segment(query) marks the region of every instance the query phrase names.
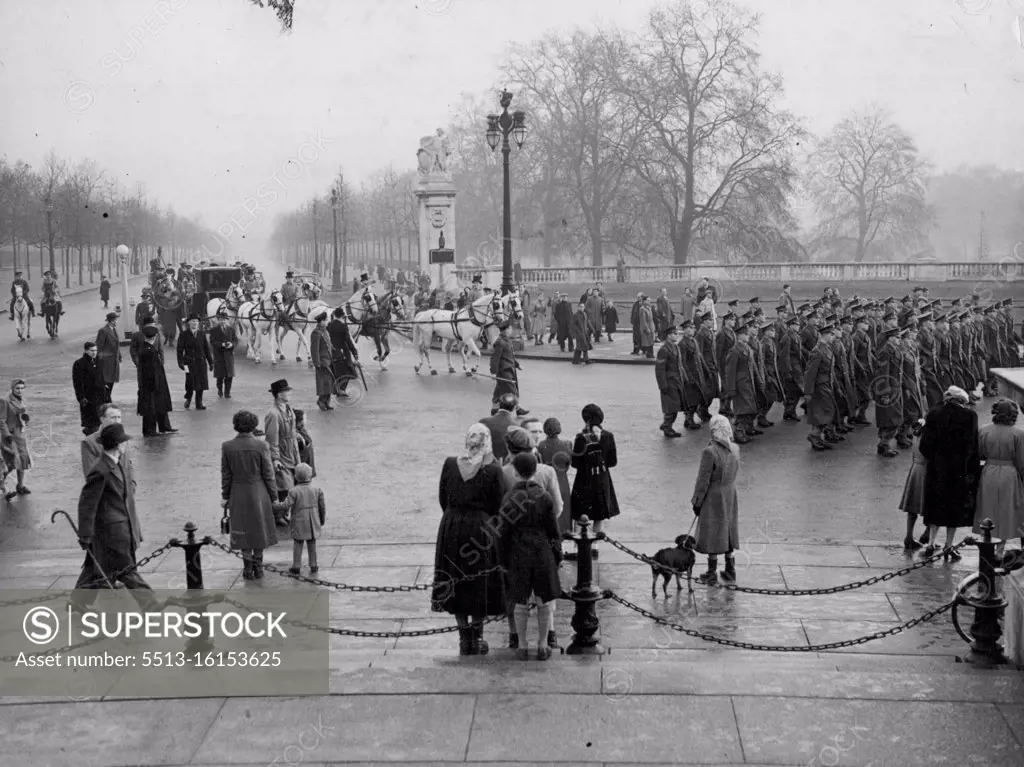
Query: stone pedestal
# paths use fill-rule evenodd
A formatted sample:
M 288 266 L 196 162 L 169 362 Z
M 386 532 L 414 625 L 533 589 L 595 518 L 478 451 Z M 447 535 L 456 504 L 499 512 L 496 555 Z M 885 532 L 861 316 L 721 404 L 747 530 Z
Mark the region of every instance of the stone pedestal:
M 429 264 L 429 250 L 441 248 L 440 239 L 442 232 L 444 237 L 444 248 L 456 251 L 457 259 L 455 216 L 455 185 L 449 178 L 439 174 L 435 176 L 421 176 L 414 190 L 418 203 L 418 219 L 420 254 L 420 267 L 430 276 L 432 287 L 438 287 L 444 290 L 452 290 L 457 283 L 453 275 L 455 264 L 433 265 Z

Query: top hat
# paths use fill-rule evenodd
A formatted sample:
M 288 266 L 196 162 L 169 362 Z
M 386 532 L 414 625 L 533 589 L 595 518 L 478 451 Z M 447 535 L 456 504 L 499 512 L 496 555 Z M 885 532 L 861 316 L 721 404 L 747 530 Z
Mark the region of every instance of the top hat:
M 280 379 L 271 383 L 270 393 L 276 396 L 278 394 L 285 391 L 290 391 L 291 388 L 286 379 Z
M 199 315 L 195 313 L 190 313 L 192 314 L 189 314 L 186 321 L 190 322 L 194 320 L 200 322 L 201 322 L 201 319 Z
M 482 275 L 478 274 L 475 274 L 472 278 L 472 283 L 482 283 Z
M 290 270 L 286 272 L 285 277 L 286 279 L 290 279 L 294 277 L 294 272 Z
M 368 282 L 370 281 L 370 277 L 368 273 L 366 272 L 362 272 L 359 276 L 359 281 L 362 282 Z

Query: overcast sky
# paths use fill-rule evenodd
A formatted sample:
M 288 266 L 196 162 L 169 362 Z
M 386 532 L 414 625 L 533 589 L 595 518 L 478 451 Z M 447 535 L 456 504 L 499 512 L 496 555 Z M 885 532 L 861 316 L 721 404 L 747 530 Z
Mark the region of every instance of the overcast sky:
M 298 0 L 293 32 L 282 36 L 274 13 L 239 0 L 0 0 L 0 154 L 37 164 L 50 148 L 68 159 L 92 158 L 130 188 L 144 180 L 149 196 L 216 227 L 276 172 L 282 195 L 249 233 L 259 238 L 269 234 L 272 217 L 327 189 L 339 167 L 356 182 L 389 163 L 400 172 L 415 167 L 418 138 L 449 122 L 464 93 L 482 94 L 493 87 L 509 41 L 526 42 L 551 30 L 609 24 L 637 28 L 651 4 L 643 0 L 419 0 Z M 810 130 L 824 132 L 848 111 L 875 101 L 888 106 L 938 169 L 986 163 L 1024 170 L 1024 53 L 1019 30 L 1024 0 L 746 0 L 746 5 L 762 14 L 761 48 L 766 66 L 784 74 L 790 108 L 805 117 Z

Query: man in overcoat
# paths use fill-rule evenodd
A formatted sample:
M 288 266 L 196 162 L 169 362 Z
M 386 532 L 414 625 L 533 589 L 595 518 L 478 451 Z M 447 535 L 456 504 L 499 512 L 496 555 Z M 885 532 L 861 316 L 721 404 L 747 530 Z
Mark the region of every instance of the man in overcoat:
M 760 314 L 747 312 L 744 322 L 748 330 L 747 344 L 751 353 L 751 363 L 754 371 L 755 399 L 757 406 L 757 418 L 755 423 L 749 425 L 746 430 L 747 434 L 751 436 L 758 436 L 764 433 L 760 427 L 769 427 L 774 426 L 774 422 L 769 421 L 766 417 L 768 407 L 765 389 L 766 381 L 759 332 L 759 326 L 763 318 L 763 310 L 759 310 Z
M 875 403 L 875 413 L 878 436 L 877 454 L 886 457 L 896 457 L 900 453 L 892 444 L 903 421 L 903 351 L 898 339 L 899 328 L 885 328 L 881 334 L 882 344 L 876 354 L 874 369 L 875 375 L 872 385 L 872 393 Z
M 159 328 L 153 315 L 147 315 L 142 318 L 139 330 L 132 334 L 129 347 L 130 356 L 134 365 L 138 368 L 138 359 L 139 353 L 145 342 L 145 336 L 142 329 L 147 326 L 151 326 Z M 156 347 L 163 361 L 162 336 L 158 331 L 158 339 Z
M 169 414 L 173 409 L 161 351 L 157 345 L 159 338 L 159 330 L 153 326 L 146 326 L 143 330 L 146 342 L 139 353 L 137 414 L 142 417 L 143 437 L 152 437 L 161 434 L 176 433 L 176 429 L 172 428 L 169 419 Z
M 823 440 L 823 433 L 833 422 L 836 412 L 836 404 L 834 396 L 835 380 L 835 362 L 831 344 L 834 334 L 834 326 L 824 325 L 818 331 L 818 341 L 808 359 L 804 375 L 803 393 L 807 399 L 806 411 L 807 421 L 813 428 L 807 438 L 813 449 L 819 451 L 833 449 Z
M 106 390 L 97 361 L 97 351 L 95 342 L 85 342 L 83 355 L 72 365 L 72 379 L 75 396 L 80 408 L 80 417 L 83 434 L 91 435 L 101 427 L 98 411 L 100 405 L 108 401 Z
M 344 309 L 338 307 L 333 311 L 331 320 L 326 327 L 331 343 L 333 356 L 332 367 L 335 383 L 335 394 L 339 397 L 346 398 L 350 396 L 347 392 L 349 382 L 356 379 L 357 375 L 356 367 L 359 363 L 358 351 L 352 339 L 347 325 L 344 321 Z
M 237 332 L 226 311 L 218 312 L 208 338 L 213 357 L 214 364 L 213 371 L 217 386 L 218 396 L 230 399 L 233 380 L 235 373 L 234 350 L 238 343 Z
M 208 372 L 213 370 L 213 357 L 206 334 L 200 328 L 200 317 L 192 313 L 188 318 L 187 328 L 180 334 L 177 345 L 177 359 L 179 368 L 185 372 L 185 409 L 189 408 L 194 394 L 197 411 L 207 409 L 203 404 L 203 394 L 208 388 Z
M 784 394 L 784 421 L 797 422 L 801 419 L 795 411 L 803 393 L 804 359 L 803 348 L 799 332 L 800 318 L 795 315 L 786 320 L 785 331 L 779 341 L 779 371 L 783 386 Z
M 96 341 L 99 364 L 108 398 L 112 398 L 112 391 L 115 384 L 119 381 L 120 365 L 122 358 L 117 331 L 117 323 L 119 315 L 115 312 L 111 312 L 106 315 L 106 324 L 98 331 Z
M 705 313 L 699 317 L 698 329 L 695 334 L 695 339 L 705 363 L 705 370 L 710 371 L 706 382 L 709 390 L 704 409 L 707 410 L 713 400 L 720 396 L 719 360 L 716 356 L 716 344 L 715 333 L 712 329 L 713 314 Z
M 868 330 L 870 318 L 863 315 L 857 319 L 851 338 L 852 347 L 850 356 L 851 370 L 856 398 L 854 415 L 847 420 L 850 424 L 869 426 L 870 424 L 866 417 L 866 409 L 870 404 L 872 396 L 871 387 L 874 376 L 873 370 L 874 356 L 874 346 Z
M 592 347 L 590 340 L 594 332 L 587 310 L 586 302 L 580 302 L 570 321 L 570 350 L 575 345 L 572 365 L 581 365 L 581 355 L 583 364 L 590 365 L 589 351 Z
M 668 296 L 668 289 L 663 287 L 656 301 L 655 314 L 658 336 L 658 340 L 664 341 L 669 328 L 674 324 L 674 314 Z
M 765 377 L 764 399 L 759 417 L 759 424 L 774 423 L 767 420 L 767 414 L 776 402 L 783 402 L 785 395 L 778 365 L 778 352 L 776 340 L 777 324 L 766 323 L 761 329 L 761 356 L 760 365 Z
M 559 302 L 554 306 L 553 315 L 557 330 L 557 340 L 560 347 L 560 351 L 566 351 L 566 342 L 568 339 L 568 347 L 569 351 L 574 351 L 574 344 L 572 336 L 570 334 L 570 326 L 572 318 L 572 307 L 568 300 L 568 295 L 563 293 L 560 297 Z
M 518 406 L 518 398 L 513 394 L 507 393 L 499 397 L 496 407 L 489 417 L 481 418 L 479 422 L 489 429 L 492 439 L 492 453 L 499 462 L 509 453 L 505 440 L 509 427 L 518 425 L 518 421 L 515 416 L 515 412 Z
M 270 391 L 275 402 L 265 417 L 264 424 L 265 438 L 270 447 L 279 501 L 283 501 L 294 484 L 294 470 L 300 461 L 294 411 L 290 404 L 290 394 L 292 390 L 286 379 L 280 379 L 271 383 Z
M 318 407 L 323 411 L 333 410 L 331 403 L 334 379 L 333 372 L 333 348 L 327 329 L 328 310 L 325 306 L 309 318 L 317 322 L 311 334 L 310 343 L 311 360 L 315 371 L 315 383 Z
M 643 293 L 638 293 L 636 299 L 631 308 L 630 321 L 634 348 L 631 354 L 636 355 L 641 354 L 640 324 L 640 310 L 643 300 Z
M 113 583 L 119 581 L 130 590 L 143 610 L 150 611 L 157 609 L 158 602 L 148 584 L 131 566 L 136 563 L 136 548 L 142 537 L 134 511 L 134 483 L 122 460 L 129 438 L 121 424 L 116 423 L 103 427 L 98 437 L 103 454 L 90 468 L 78 502 L 78 530 L 80 547 L 88 552 L 74 588 L 77 593 L 71 599 L 80 610 L 86 609 L 96 598 L 90 591 L 111 587 Z
M 654 359 L 653 347 L 656 339 L 653 311 L 648 297 L 644 296 L 641 303 L 638 315 L 640 339 L 640 350 L 645 353 L 647 358 Z
M 603 297 L 599 294 L 597 288 L 590 290 L 590 294 L 586 300 L 586 308 L 588 319 L 590 323 L 590 331 L 595 342 L 600 343 L 602 326 L 601 319 L 605 302 Z
M 706 384 L 707 373 L 704 361 L 694 337 L 695 333 L 694 325 L 691 320 L 684 320 L 680 325 L 681 338 L 678 343 L 683 370 L 684 392 L 684 406 L 683 410 L 685 414 L 684 427 L 688 429 L 698 429 L 702 427 L 694 422 L 694 414 L 699 410 L 703 421 L 710 420 L 704 417 L 704 405 L 707 383 Z
M 499 334 L 494 344 L 490 359 L 490 373 L 497 379 L 492 394 L 492 407 L 496 409 L 503 394 L 513 394 L 518 400 L 519 396 L 518 379 L 517 371 L 522 370 L 516 358 L 509 337 L 510 322 L 506 320 L 498 325 Z M 529 411 L 517 406 L 517 415 L 526 415 Z
M 683 410 L 685 401 L 684 376 L 680 351 L 678 345 L 680 334 L 679 328 L 674 325 L 668 328 L 665 341 L 658 350 L 655 365 L 655 375 L 660 395 L 663 418 L 660 428 L 667 439 L 683 436 L 673 428 L 679 412 Z
M 756 373 L 753 361 L 752 351 L 748 343 L 750 336 L 750 328 L 744 324 L 736 328 L 736 342 L 729 351 L 724 364 L 723 374 L 725 395 L 731 399 L 735 416 L 734 429 L 734 439 L 739 444 L 750 442 L 754 428 L 754 420 L 759 410 L 756 395 Z
M 715 339 L 715 358 L 723 364 L 736 340 L 735 328 L 737 323 L 736 314 L 731 310 L 722 316 L 722 326 L 717 333 Z M 723 395 L 720 400 L 719 414 L 730 417 L 734 414 L 729 399 Z

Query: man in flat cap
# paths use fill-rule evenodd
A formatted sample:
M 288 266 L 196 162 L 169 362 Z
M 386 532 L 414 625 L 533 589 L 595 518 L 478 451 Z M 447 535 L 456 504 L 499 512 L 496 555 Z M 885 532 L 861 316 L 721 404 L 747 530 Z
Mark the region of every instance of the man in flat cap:
M 200 318 L 196 313 L 188 316 L 187 327 L 180 335 L 177 345 L 177 360 L 179 368 L 185 372 L 185 395 L 184 404 L 186 411 L 190 406 L 194 393 L 197 411 L 207 409 L 203 402 L 203 394 L 209 387 L 208 371 L 213 370 L 213 356 L 206 334 L 200 327 Z

